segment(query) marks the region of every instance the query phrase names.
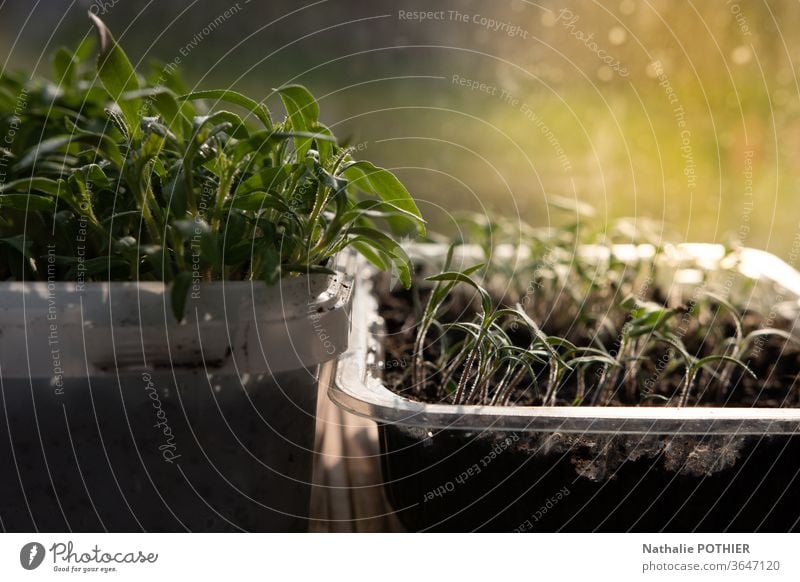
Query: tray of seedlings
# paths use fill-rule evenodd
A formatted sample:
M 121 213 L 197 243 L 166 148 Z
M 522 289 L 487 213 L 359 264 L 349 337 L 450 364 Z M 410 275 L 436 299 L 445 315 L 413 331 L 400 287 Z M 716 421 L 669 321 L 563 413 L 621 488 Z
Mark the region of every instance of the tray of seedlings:
M 469 245 L 419 244 L 409 250 L 417 265 L 412 289 L 392 289 L 383 275 L 361 270 L 354 300 L 350 349 L 339 359 L 330 389 L 331 398 L 344 409 L 379 422 L 382 472 L 388 497 L 406 527 L 412 530 L 475 531 L 792 531 L 800 526 L 800 500 L 793 494 L 800 471 L 800 394 L 796 386 L 800 360 L 796 330 L 800 275 L 780 259 L 764 251 L 707 244 L 670 244 L 639 224 L 626 220 L 592 233 L 572 227 L 542 230 L 473 221 L 464 230 L 479 233 Z

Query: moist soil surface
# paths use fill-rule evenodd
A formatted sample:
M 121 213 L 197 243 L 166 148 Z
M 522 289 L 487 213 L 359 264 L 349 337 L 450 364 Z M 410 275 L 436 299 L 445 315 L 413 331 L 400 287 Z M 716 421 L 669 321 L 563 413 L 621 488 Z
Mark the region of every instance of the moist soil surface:
M 800 406 L 800 391 L 796 388 L 800 367 L 800 350 L 796 344 L 777 336 L 762 336 L 754 349 L 749 350 L 744 360 L 756 378 L 735 367 L 728 388 L 722 394 L 718 383 L 708 370 L 701 370 L 688 402 L 688 406 L 709 406 L 786 408 Z M 410 374 L 414 340 L 419 314 L 427 298 L 424 293 L 416 298 L 410 291 L 401 290 L 390 293 L 385 291 L 379 292 L 379 313 L 386 323 L 384 377 L 387 387 L 406 398 L 428 403 L 452 404 L 452 395 L 442 387 L 439 374 L 429 370 L 424 385 L 414 385 Z M 610 406 L 664 406 L 674 402 L 682 384 L 685 367 L 674 357 L 668 357 L 668 346 L 642 353 L 641 363 L 636 374 L 636 389 L 630 389 L 631 379 L 622 374 Z M 699 358 L 715 353 L 723 353 L 706 329 L 691 319 L 691 324 L 683 339 L 688 350 Z M 592 331 L 571 325 L 569 330 L 553 329 L 545 322 L 542 326 L 546 333 L 565 337 L 579 346 L 590 346 Z M 745 333 L 766 327 L 791 330 L 791 322 L 774 318 L 769 321 L 749 311 L 743 318 Z M 473 304 L 468 297 L 457 297 L 451 302 L 445 318 L 468 320 L 476 313 Z M 509 400 L 509 405 L 542 405 L 541 396 L 529 384 L 518 388 Z M 558 393 L 556 405 L 574 405 L 577 387 L 575 375 L 568 375 Z M 731 318 L 720 315 L 713 323 L 719 327 L 719 337 L 732 337 L 736 331 Z M 582 405 L 588 405 L 592 400 L 592 379 L 598 379 L 602 371 L 598 365 L 585 374 L 588 386 Z M 437 342 L 433 341 L 426 346 L 425 357 L 431 365 L 439 354 Z M 546 376 L 546 367 L 542 366 L 537 375 L 541 384 Z M 642 384 L 649 379 L 652 389 L 645 391 Z M 670 365 L 665 368 L 658 363 L 668 360 Z M 517 338 L 521 347 L 526 338 Z M 385 287 L 379 280 L 378 289 Z M 625 320 L 619 320 L 620 330 Z M 721 366 L 714 372 L 719 375 Z

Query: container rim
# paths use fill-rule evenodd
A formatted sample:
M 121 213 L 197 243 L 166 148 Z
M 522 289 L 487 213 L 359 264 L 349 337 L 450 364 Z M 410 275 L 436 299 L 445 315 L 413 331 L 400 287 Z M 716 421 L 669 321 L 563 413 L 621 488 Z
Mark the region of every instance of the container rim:
M 187 313 L 196 306 L 204 313 L 216 314 L 223 311 L 222 298 L 227 298 L 231 310 L 235 305 L 254 304 L 253 319 L 266 322 L 308 319 L 308 314 L 319 310 L 332 310 L 348 303 L 356 275 L 356 253 L 347 249 L 332 257 L 328 266 L 333 273 L 301 274 L 283 277 L 273 286 L 259 280 L 226 280 L 193 282 L 187 302 Z M 160 281 L 37 281 L 0 281 L 0 324 L 8 325 L 7 313 L 16 309 L 21 309 L 25 298 L 46 298 L 58 294 L 58 303 L 83 300 L 110 306 L 116 309 L 125 304 L 138 305 L 140 309 L 153 309 L 163 313 L 163 320 L 158 321 L 158 325 L 181 325 L 173 317 L 169 307 L 171 284 Z

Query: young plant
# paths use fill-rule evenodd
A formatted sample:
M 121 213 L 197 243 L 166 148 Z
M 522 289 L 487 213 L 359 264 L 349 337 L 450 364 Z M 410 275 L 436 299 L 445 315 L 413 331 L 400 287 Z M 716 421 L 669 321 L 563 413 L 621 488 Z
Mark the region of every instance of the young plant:
M 785 341 L 800 344 L 800 340 L 787 331 L 775 328 L 763 328 L 755 329 L 747 333 L 744 332 L 744 322 L 739 310 L 723 297 L 717 294 L 706 292 L 705 296 L 711 299 L 728 312 L 734 321 L 735 329 L 735 335 L 727 341 L 730 360 L 726 360 L 718 377 L 718 387 L 716 399 L 717 403 L 723 403 L 730 387 L 731 377 L 736 366 L 741 365 L 753 345 L 758 339 L 772 336 L 781 338 Z
M 473 374 L 473 369 L 477 364 L 479 372 L 473 382 L 473 387 L 477 385 L 481 378 L 480 372 L 491 352 L 486 342 L 492 338 L 487 337 L 494 321 L 493 306 L 491 298 L 486 290 L 476 283 L 466 272 L 447 271 L 440 274 L 427 278 L 428 281 L 447 283 L 450 290 L 449 284 L 463 283 L 473 288 L 480 296 L 481 310 L 478 315 L 478 323 L 471 332 L 474 337 L 471 347 L 468 351 L 458 383 L 454 399 L 454 404 L 461 404 L 469 394 L 467 390 L 467 384 Z
M 758 377 L 744 362 L 725 355 L 712 355 L 699 358 L 689 353 L 681 339 L 673 334 L 666 334 L 658 333 L 656 339 L 669 345 L 679 353 L 684 362 L 685 372 L 676 400 L 670 398 L 669 402 L 678 407 L 683 407 L 687 406 L 695 381 L 700 370 L 706 369 L 712 374 L 716 374 L 710 364 L 718 362 L 724 362 L 738 366 L 754 378 Z
M 653 335 L 665 331 L 669 322 L 679 311 L 673 309 L 669 309 L 651 301 L 641 301 L 630 295 L 619 306 L 628 311 L 630 320 L 625 322 L 619 335 L 619 345 L 613 365 L 605 365 L 600 379 L 595 402 L 604 405 L 610 404 L 615 395 L 620 371 L 624 371 L 622 383 L 626 390 L 628 399 L 634 399 L 638 389 L 637 379 L 643 354 Z
M 429 297 L 425 308 L 420 319 L 419 325 L 414 344 L 412 360 L 412 374 L 414 382 L 417 386 L 423 386 L 425 382 L 424 367 L 424 352 L 429 330 L 436 320 L 436 316 L 455 285 L 458 281 L 452 280 L 438 280 Z M 452 261 L 455 245 L 451 245 L 448 250 L 444 266 L 445 272 L 449 269 Z M 480 269 L 484 265 L 476 265 L 462 272 L 464 276 L 468 276 Z

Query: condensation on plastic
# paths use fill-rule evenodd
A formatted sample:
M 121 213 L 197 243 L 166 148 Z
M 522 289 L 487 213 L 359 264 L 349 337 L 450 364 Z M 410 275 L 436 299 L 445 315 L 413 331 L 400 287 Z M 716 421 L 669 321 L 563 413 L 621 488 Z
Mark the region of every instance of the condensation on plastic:
M 172 314 L 169 287 L 157 282 L 126 283 L 12 282 L 0 285 L 0 372 L 3 378 L 73 378 L 110 375 L 137 370 L 183 370 L 204 366 L 214 374 L 275 373 L 313 367 L 337 356 L 346 349 L 349 330 L 349 304 L 353 283 L 354 254 L 341 253 L 332 267 L 336 274 L 287 277 L 278 285 L 268 286 L 261 281 L 233 282 L 200 282 L 190 290 L 184 322 L 177 322 Z
M 800 409 L 709 407 L 510 407 L 466 405 L 427 404 L 406 399 L 389 390 L 380 378 L 384 351 L 380 340 L 386 331 L 372 289 L 372 282 L 368 270 L 359 269 L 360 278 L 357 282 L 353 305 L 353 324 L 348 351 L 339 358 L 329 391 L 330 398 L 344 410 L 379 422 L 418 430 L 447 429 L 506 431 L 629 434 L 730 434 L 746 435 L 793 434 L 800 430 Z M 750 290 L 750 296 L 796 318 L 800 288 L 800 274 L 774 255 L 753 249 L 743 249 L 735 266 L 742 277 L 737 283 Z M 691 269 L 710 271 L 719 268 L 726 254 L 723 246 L 707 244 L 683 244 L 669 250 L 672 282 L 692 278 Z M 618 245 L 613 252 L 619 259 L 630 260 L 652 256 L 654 250 L 647 245 Z M 412 250 L 415 256 L 440 262 L 445 249 L 438 245 L 418 245 Z M 475 256 L 475 252 L 467 250 L 466 256 L 456 257 L 455 267 L 469 263 L 468 255 Z M 582 252 L 597 257 L 598 249 L 584 248 Z

